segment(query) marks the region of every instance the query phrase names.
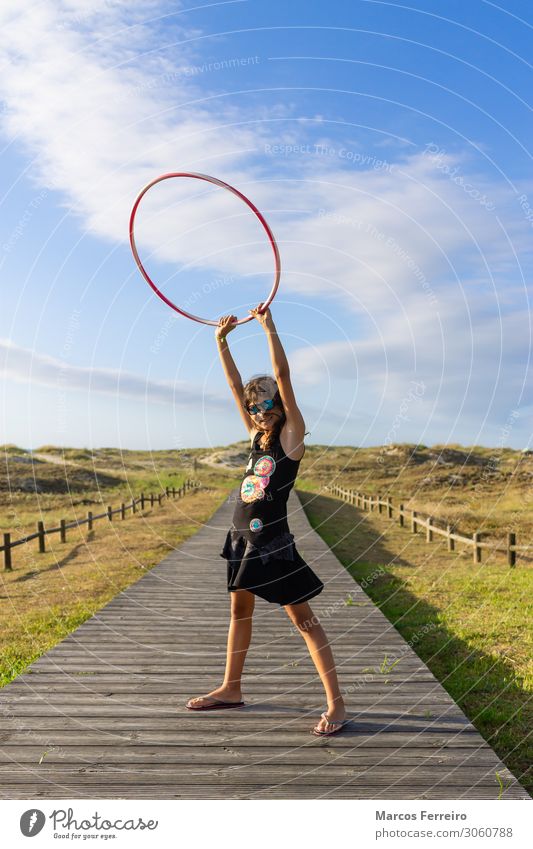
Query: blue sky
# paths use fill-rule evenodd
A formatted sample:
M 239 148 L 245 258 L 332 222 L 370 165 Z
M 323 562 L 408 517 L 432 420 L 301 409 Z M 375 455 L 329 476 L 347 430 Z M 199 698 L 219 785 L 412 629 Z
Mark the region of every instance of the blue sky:
M 133 200 L 146 182 L 167 171 L 186 170 L 214 175 L 245 192 L 265 215 L 278 241 L 282 262 L 281 286 L 270 308 L 288 354 L 295 391 L 313 444 L 374 445 L 393 442 L 456 443 L 521 448 L 530 444 L 532 403 L 530 290 L 533 261 L 533 180 L 531 168 L 530 50 L 533 18 L 529 2 L 385 2 L 292 3 L 251 1 L 204 4 L 190 10 L 175 1 L 47 0 L 2 12 L 0 123 L 2 184 L 0 353 L 3 372 L 2 441 L 33 448 L 46 443 L 88 447 L 179 448 L 227 444 L 247 436 L 219 365 L 212 327 L 179 317 L 152 293 L 135 267 L 128 243 L 128 219 Z M 258 224 L 237 199 L 217 189 L 175 179 L 153 189 L 140 206 L 137 232 L 140 255 L 164 292 L 193 313 L 211 318 L 233 311 L 241 317 L 267 295 L 272 281 L 272 254 Z M 258 322 L 248 322 L 228 337 L 243 380 L 270 367 L 266 342 Z

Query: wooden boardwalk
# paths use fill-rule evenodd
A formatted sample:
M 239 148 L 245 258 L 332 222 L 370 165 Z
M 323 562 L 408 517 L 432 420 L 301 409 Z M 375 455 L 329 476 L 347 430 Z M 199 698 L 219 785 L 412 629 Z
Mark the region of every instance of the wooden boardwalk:
M 496 772 L 506 788 L 501 798 L 530 799 L 529 795 L 489 747 L 424 664 L 348 574 L 308 522 L 294 490 L 289 497 L 289 522 L 301 552 L 325 583 L 325 590 L 311 602 L 330 638 L 352 721 L 338 737 L 318 738 L 308 732 L 326 706 L 322 687 L 302 638 L 281 608 L 258 599 L 254 616 L 254 629 L 243 680 L 244 709 L 197 713 L 185 709 L 185 700 L 219 686 L 224 667 L 229 603 L 225 582 L 227 564 L 218 554 L 231 519 L 233 504 L 228 498 L 205 527 L 28 669 L 0 692 L 0 799 L 72 798 L 247 799 L 285 798 L 384 799 L 497 799 L 501 791 Z M 391 662 L 401 658 L 389 673 L 379 672 L 386 654 Z M 350 593 L 354 604 L 344 603 Z

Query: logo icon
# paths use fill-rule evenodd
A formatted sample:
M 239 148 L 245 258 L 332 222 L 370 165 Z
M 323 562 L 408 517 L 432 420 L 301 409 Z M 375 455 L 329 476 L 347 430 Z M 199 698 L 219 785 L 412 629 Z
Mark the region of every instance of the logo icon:
M 46 820 L 45 814 L 40 809 L 29 809 L 23 813 L 20 819 L 20 828 L 23 835 L 29 837 L 35 836 L 37 834 L 42 830 Z

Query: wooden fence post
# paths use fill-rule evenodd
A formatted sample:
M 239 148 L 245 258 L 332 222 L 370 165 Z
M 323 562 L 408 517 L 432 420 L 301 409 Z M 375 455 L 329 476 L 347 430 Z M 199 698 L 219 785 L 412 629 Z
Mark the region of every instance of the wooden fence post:
M 473 560 L 476 564 L 481 562 L 481 548 L 478 547 L 476 543 L 480 541 L 482 535 L 478 532 L 474 532 L 472 536 L 473 542 Z
M 124 520 L 125 518 L 125 503 L 121 503 L 121 519 Z
M 381 494 L 378 494 L 377 498 L 378 500 L 378 511 L 380 515 L 382 512 L 382 498 Z
M 175 498 L 176 496 L 176 490 L 173 486 L 172 491 L 172 497 Z
M 141 494 L 141 510 L 144 510 L 145 502 L 145 496 L 143 491 Z
M 430 515 L 427 520 L 426 538 L 426 542 L 431 542 L 433 539 L 433 533 L 431 527 L 433 523 L 433 519 Z
M 387 497 L 387 510 L 388 518 L 392 518 L 393 514 L 392 499 L 389 495 L 389 497 Z
M 135 498 L 132 498 L 131 505 L 133 514 L 136 513 L 136 502 Z
M 454 528 L 449 524 L 447 524 L 446 528 L 448 536 L 447 537 L 447 547 L 448 551 L 454 551 L 455 547 L 455 540 L 450 535 L 454 533 Z
M 87 520 L 88 530 L 92 530 L 93 528 L 93 515 L 92 511 L 88 511 L 87 514 Z
M 162 494 L 160 493 L 159 492 L 157 496 L 158 500 L 158 503 L 161 508 L 162 502 Z
M 412 518 L 411 527 L 412 533 L 417 533 L 417 511 L 412 510 Z
M 44 522 L 40 520 L 37 524 L 38 535 L 39 545 L 39 553 L 45 553 L 45 535 Z
M 152 493 L 150 493 L 150 506 L 153 507 L 154 503 L 154 494 Z
M 11 548 L 11 536 L 10 532 L 6 532 L 3 534 L 4 556 L 4 567 L 6 571 L 12 571 Z
M 112 520 L 112 506 L 108 506 L 107 509 L 107 516 L 109 521 L 111 522 Z
M 65 526 L 66 524 L 66 520 L 61 518 L 60 523 L 60 541 L 63 543 L 67 542 L 66 541 L 66 530 Z
M 516 562 L 516 551 L 511 548 L 516 545 L 516 534 L 512 532 L 508 532 L 508 549 L 507 553 L 508 561 L 508 565 L 515 568 Z
M 455 533 L 455 528 L 451 525 L 446 525 L 446 532 L 447 534 L 446 541 L 448 544 L 448 551 L 455 551 L 455 541 L 452 537 L 452 534 Z
M 404 525 L 404 505 L 400 503 L 399 508 L 399 524 L 402 528 Z

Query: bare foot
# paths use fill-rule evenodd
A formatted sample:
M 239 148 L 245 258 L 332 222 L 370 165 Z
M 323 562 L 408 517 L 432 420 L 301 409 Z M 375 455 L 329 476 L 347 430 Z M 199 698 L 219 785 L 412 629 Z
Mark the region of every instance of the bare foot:
M 213 700 L 208 697 L 216 697 L 214 699 L 237 703 L 243 700 L 240 688 L 236 689 L 233 687 L 221 685 L 220 687 L 203 696 L 192 698 L 187 702 L 187 705 L 196 708 L 215 703 Z
M 327 722 L 322 716 L 314 728 L 318 732 L 331 732 L 339 728 L 338 724 L 333 726 L 332 721 L 341 722 L 345 720 L 347 716 L 343 700 L 339 700 L 336 704 L 328 705 L 328 709 L 325 712 L 330 722 Z

